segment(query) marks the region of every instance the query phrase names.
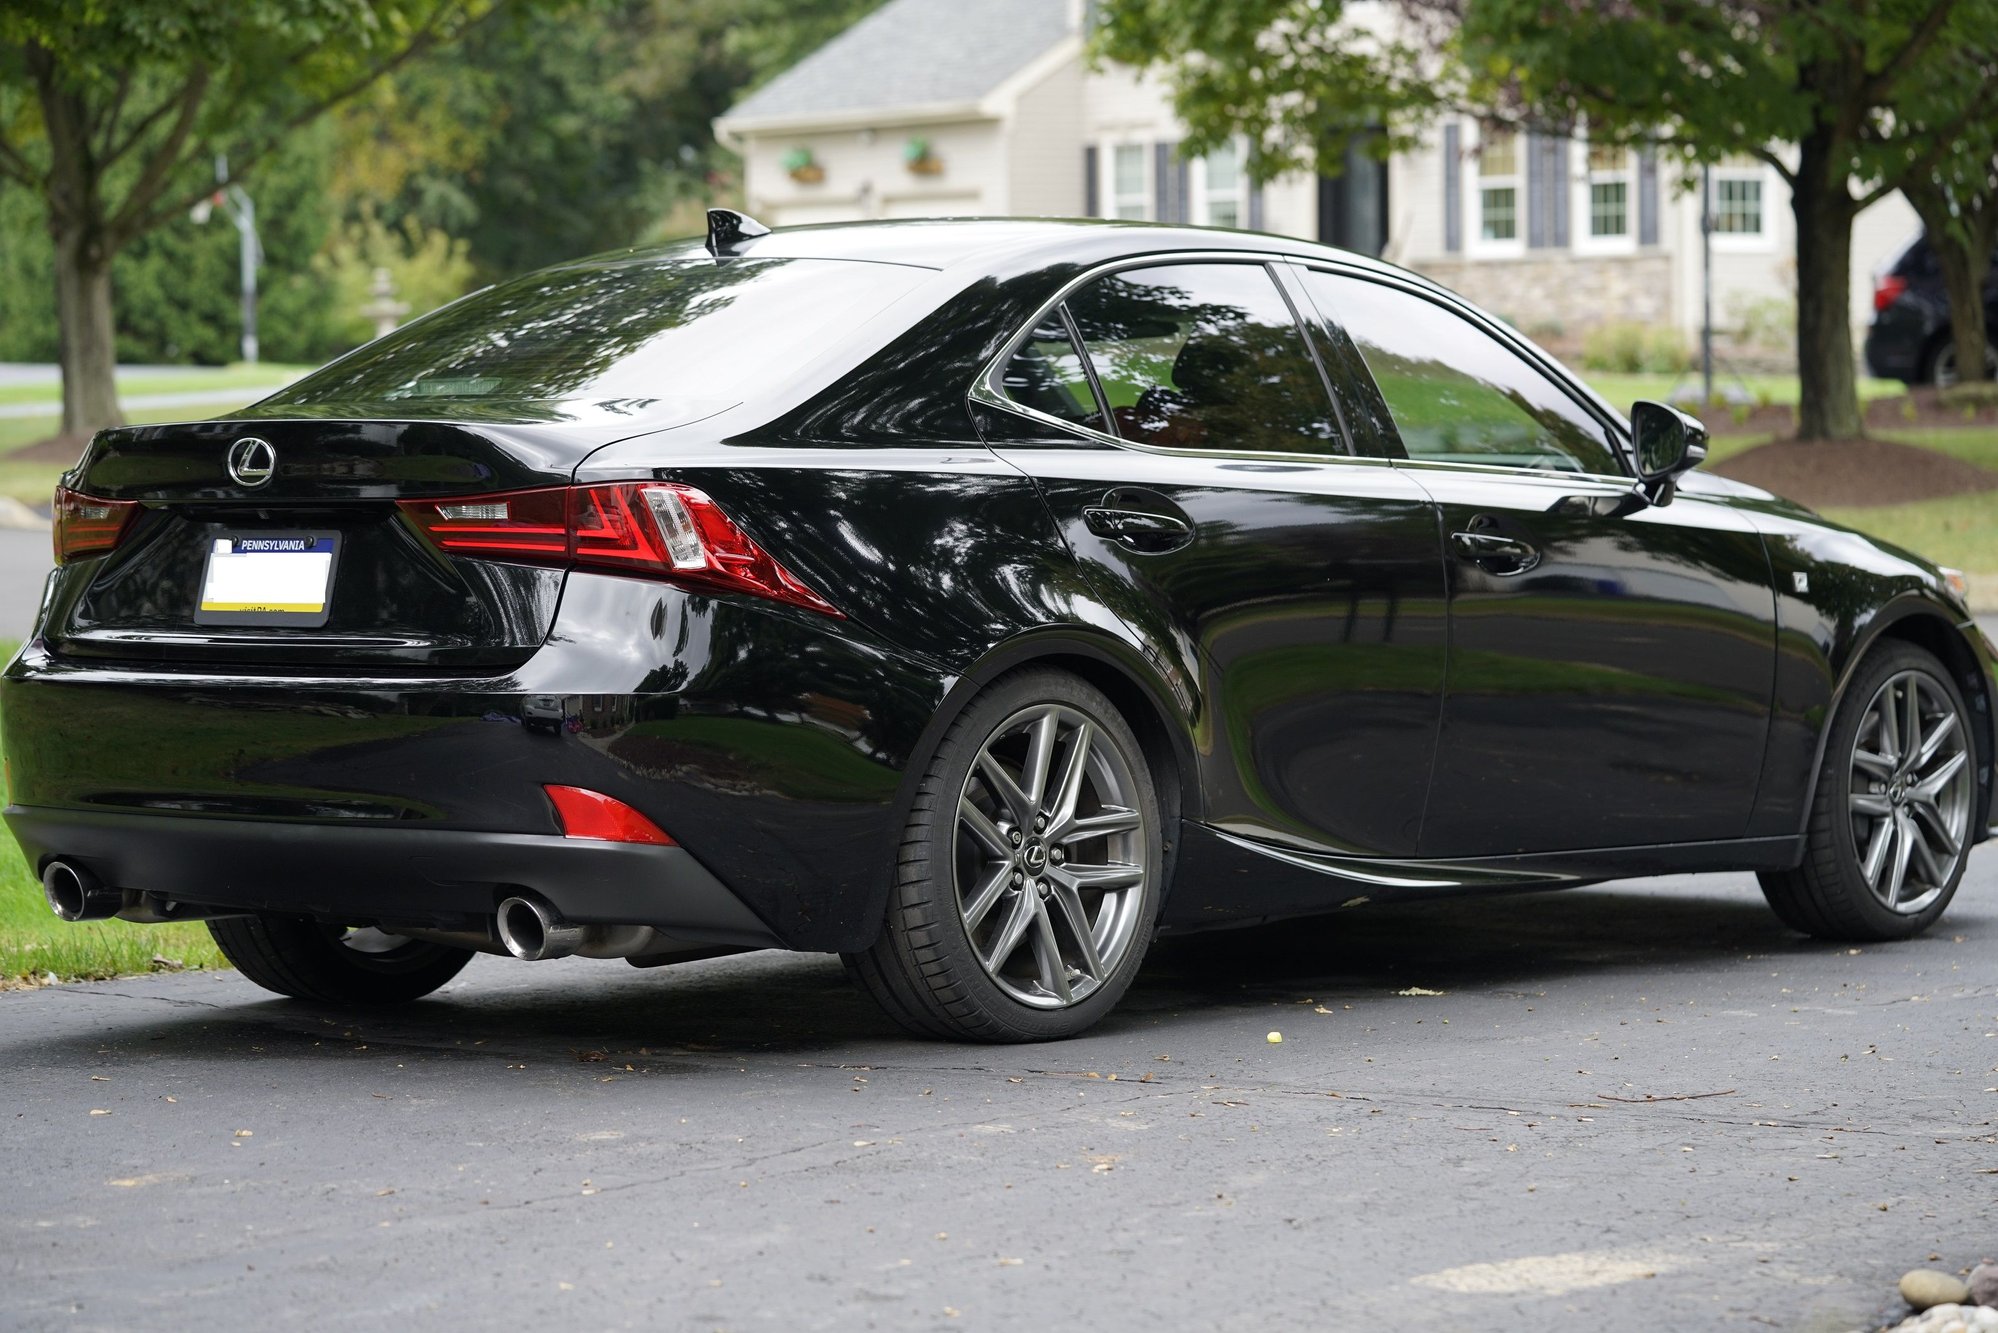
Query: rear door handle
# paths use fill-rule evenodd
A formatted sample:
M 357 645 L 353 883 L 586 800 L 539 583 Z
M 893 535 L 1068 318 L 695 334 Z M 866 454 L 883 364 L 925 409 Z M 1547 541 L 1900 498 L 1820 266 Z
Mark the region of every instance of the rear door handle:
M 1525 572 L 1539 563 L 1541 553 L 1528 542 L 1496 532 L 1471 530 L 1451 533 L 1452 547 L 1459 557 L 1497 574 L 1515 574 Z
M 1187 521 L 1170 515 L 1137 510 L 1091 506 L 1083 509 L 1084 523 L 1092 533 L 1136 551 L 1159 553 L 1183 548 L 1193 540 L 1193 530 Z

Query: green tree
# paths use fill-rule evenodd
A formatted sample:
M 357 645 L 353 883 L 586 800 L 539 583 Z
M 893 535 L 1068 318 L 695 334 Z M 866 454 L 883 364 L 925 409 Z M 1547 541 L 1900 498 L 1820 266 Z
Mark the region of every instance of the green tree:
M 0 174 L 40 199 L 52 244 L 65 435 L 84 435 L 121 421 L 115 391 L 113 261 L 121 251 L 214 189 L 214 161 L 224 154 L 239 175 L 274 152 L 287 137 L 410 57 L 462 32 L 500 0 L 146 0 L 8 0 L 0 9 Z
M 1329 171 L 1356 106 L 1408 122 L 1447 107 L 1522 124 L 1559 128 L 1585 123 L 1594 139 L 1658 144 L 1688 164 L 1746 152 L 1768 163 L 1790 187 L 1797 234 L 1800 439 L 1850 438 L 1862 432 L 1849 320 L 1851 228 L 1859 210 L 1938 165 L 1958 133 L 1998 113 L 1998 79 L 1973 85 L 1934 77 L 1950 52 L 1989 52 L 1998 35 L 1998 0 L 1879 0 L 1866 4 L 1830 4 L 1815 0 L 1403 0 L 1420 41 L 1389 41 L 1338 35 L 1339 0 L 1108 0 L 1098 49 L 1117 60 L 1169 68 L 1179 110 L 1201 140 L 1244 131 L 1255 137 L 1252 168 L 1261 174 L 1314 161 Z M 1896 113 L 1919 98 L 1924 110 L 1919 137 Z
M 599 0 L 559 12 L 527 10 L 504 16 L 399 72 L 341 111 L 343 181 L 352 214 L 372 211 L 398 231 L 408 221 L 464 239 L 478 275 L 491 281 L 575 256 L 652 239 L 664 219 L 728 190 L 729 156 L 715 144 L 710 124 L 751 86 L 780 70 L 877 5 L 881 0 L 742 0 L 725 7 L 694 0 Z

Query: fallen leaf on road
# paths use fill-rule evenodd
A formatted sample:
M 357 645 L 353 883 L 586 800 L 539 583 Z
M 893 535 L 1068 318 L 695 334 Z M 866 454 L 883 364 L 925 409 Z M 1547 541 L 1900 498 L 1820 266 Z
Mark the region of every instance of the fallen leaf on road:
M 1398 996 L 1411 997 L 1427 997 L 1442 996 L 1446 992 L 1420 987 L 1410 987 L 1395 992 Z
M 111 1109 L 93 1108 L 88 1113 L 92 1116 L 108 1116 L 112 1114 Z

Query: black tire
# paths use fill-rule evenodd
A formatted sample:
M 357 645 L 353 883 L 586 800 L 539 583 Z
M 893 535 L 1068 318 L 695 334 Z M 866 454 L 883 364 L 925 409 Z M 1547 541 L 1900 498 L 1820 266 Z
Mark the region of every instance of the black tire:
M 429 994 L 453 979 L 470 962 L 473 950 L 413 939 L 399 944 L 371 936 L 371 942 L 391 945 L 373 952 L 348 945 L 346 929 L 301 918 L 259 915 L 210 920 L 208 929 L 222 952 L 245 977 L 267 990 L 296 999 L 340 1005 L 390 1005 L 404 1003 Z
M 1872 703 L 1890 680 L 1916 672 L 1937 699 L 1946 699 L 1956 713 L 1956 733 L 1967 740 L 1972 716 L 1955 681 L 1933 654 L 1906 642 L 1886 641 L 1871 651 L 1852 679 L 1832 723 L 1809 814 L 1803 863 L 1795 869 L 1758 875 L 1766 900 L 1782 921 L 1802 933 L 1831 941 L 1868 942 L 1911 938 L 1928 929 L 1948 908 L 1967 862 L 1970 830 L 1966 821 L 1957 855 L 1934 896 L 1917 910 L 1897 911 L 1876 894 L 1865 873 L 1852 804 L 1855 783 L 1854 750 Z M 1974 753 L 1966 761 L 1974 771 Z
M 1078 677 L 1047 668 L 1027 668 L 1002 677 L 971 703 L 947 731 L 920 783 L 901 842 L 883 926 L 874 946 L 842 957 L 851 975 L 902 1027 L 920 1036 L 997 1043 L 1057 1040 L 1076 1035 L 1106 1016 L 1127 990 L 1148 948 L 1164 889 L 1162 812 L 1153 778 L 1135 734 L 1108 698 Z M 1111 787 L 1130 784 L 1117 805 L 1097 804 L 1097 819 L 1139 815 L 1140 827 L 1113 836 L 1124 853 L 1115 864 L 1138 868 L 1131 898 L 1081 898 L 1083 921 L 1098 925 L 1119 950 L 1114 959 L 1100 959 L 1103 975 L 1071 970 L 1062 961 L 1062 949 L 1079 949 L 1078 935 L 1064 924 L 1047 930 L 1067 930 L 1067 944 L 1051 943 L 1064 994 L 1074 977 L 1079 990 L 1071 1003 L 1051 994 L 1032 1002 L 1016 994 L 1027 983 L 1008 977 L 987 968 L 965 918 L 958 887 L 966 844 L 960 844 L 960 797 L 971 793 L 972 771 L 982 750 L 1032 709 L 1062 710 L 1062 716 L 1084 718 L 1122 762 L 1106 770 Z M 1088 872 L 1089 848 L 1112 855 L 1110 841 L 1058 842 L 1051 828 L 1045 848 L 1077 846 L 1084 852 L 1043 850 L 1042 870 L 1014 873 L 1014 887 L 998 889 L 991 920 L 1004 910 L 1066 923 L 1061 876 Z M 1005 859 L 993 857 L 977 874 L 1003 878 Z M 1044 839 L 1028 830 L 1020 857 Z M 1042 958 L 1033 939 L 1018 945 Z M 1027 897 L 1040 887 L 1040 908 Z M 1046 876 L 1021 883 L 1020 873 Z

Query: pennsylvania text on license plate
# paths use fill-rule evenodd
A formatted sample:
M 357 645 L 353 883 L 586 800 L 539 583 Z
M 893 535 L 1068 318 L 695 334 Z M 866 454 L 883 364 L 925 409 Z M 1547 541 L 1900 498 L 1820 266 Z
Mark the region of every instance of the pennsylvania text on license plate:
M 327 622 L 332 572 L 338 545 L 337 533 L 271 533 L 216 537 L 211 543 L 194 621 L 198 624 L 318 627 Z

